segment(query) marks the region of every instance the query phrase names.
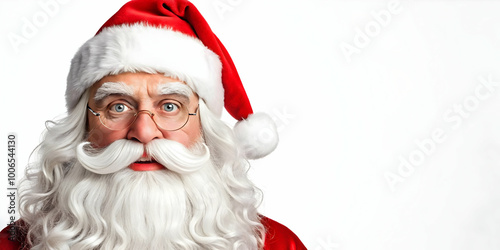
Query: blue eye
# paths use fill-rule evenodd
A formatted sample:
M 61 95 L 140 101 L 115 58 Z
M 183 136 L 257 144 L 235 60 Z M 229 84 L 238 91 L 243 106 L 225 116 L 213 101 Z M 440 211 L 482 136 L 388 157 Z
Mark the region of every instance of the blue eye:
M 123 104 L 115 104 L 113 107 L 113 111 L 120 112 L 124 112 L 126 110 L 126 106 Z
M 175 111 L 179 108 L 178 105 L 177 105 L 173 103 L 167 103 L 163 104 L 163 110 L 167 112 L 171 112 Z

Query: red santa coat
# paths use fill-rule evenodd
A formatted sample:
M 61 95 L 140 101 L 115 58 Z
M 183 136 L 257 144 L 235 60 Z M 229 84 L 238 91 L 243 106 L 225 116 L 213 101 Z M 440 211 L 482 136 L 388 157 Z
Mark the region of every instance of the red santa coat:
M 306 250 L 306 248 L 297 236 L 289 229 L 285 226 L 277 222 L 266 217 L 262 217 L 262 222 L 266 229 L 266 238 L 264 248 L 264 250 Z M 23 250 L 28 249 L 25 235 L 23 232 L 17 231 L 11 233 L 12 226 L 8 226 L 0 232 L 0 249 L 5 250 Z M 10 240 L 11 235 L 15 235 L 15 240 Z

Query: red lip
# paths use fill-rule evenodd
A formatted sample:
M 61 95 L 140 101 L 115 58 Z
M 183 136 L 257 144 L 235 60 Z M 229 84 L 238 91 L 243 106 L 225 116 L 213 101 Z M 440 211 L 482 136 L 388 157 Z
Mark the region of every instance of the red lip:
M 155 161 L 151 161 L 153 162 L 135 162 L 133 163 L 128 167 L 135 171 L 153 171 L 165 169 L 165 167 L 159 163 Z

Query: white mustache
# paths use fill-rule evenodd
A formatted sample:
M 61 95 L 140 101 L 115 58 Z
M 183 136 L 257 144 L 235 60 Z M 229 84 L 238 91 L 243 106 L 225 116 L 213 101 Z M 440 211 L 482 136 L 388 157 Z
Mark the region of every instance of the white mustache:
M 171 171 L 181 174 L 187 174 L 192 173 L 200 169 L 210 158 L 210 153 L 208 147 L 203 143 L 198 143 L 191 148 L 187 148 L 179 142 L 163 139 L 156 139 L 145 145 L 141 143 L 125 139 L 121 139 L 114 142 L 105 148 L 100 149 L 92 148 L 91 143 L 87 142 L 80 143 L 77 147 L 77 160 L 81 163 L 83 167 L 92 172 L 98 174 L 109 174 L 114 173 L 127 167 L 131 164 L 141 159 L 145 150 L 148 155 Z

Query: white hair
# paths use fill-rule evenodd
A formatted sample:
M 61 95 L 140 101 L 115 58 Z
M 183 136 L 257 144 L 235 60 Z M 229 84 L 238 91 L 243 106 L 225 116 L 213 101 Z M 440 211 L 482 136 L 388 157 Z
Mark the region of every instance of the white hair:
M 77 161 L 86 169 L 97 174 L 111 174 L 128 167 L 131 164 L 141 159 L 144 152 L 151 158 L 165 166 L 171 171 L 181 174 L 186 174 L 193 173 L 200 170 L 210 158 L 210 152 L 208 148 L 204 143 L 200 142 L 188 149 L 182 144 L 173 140 L 159 139 L 155 139 L 145 145 L 138 142 L 126 139 L 121 139 L 115 141 L 103 149 L 96 149 L 92 147 L 90 142 L 83 142 L 77 146 Z
M 101 172 L 91 160 L 81 160 L 77 149 L 83 150 L 86 136 L 86 107 L 89 93 L 87 89 L 75 108 L 61 121 L 48 123 L 44 139 L 37 149 L 39 159 L 26 170 L 26 178 L 20 185 L 20 215 L 29 227 L 27 237 L 33 249 L 262 249 L 264 240 L 265 230 L 257 210 L 261 200 L 261 193 L 247 177 L 248 163 L 236 146 L 232 130 L 209 111 L 200 98 L 200 116 L 204 142 L 210 152 L 210 160 L 201 162 L 193 161 L 197 171 L 179 172 L 168 170 L 137 172 L 127 168 L 112 167 Z M 200 148 L 206 147 L 197 145 L 194 150 L 199 155 Z

